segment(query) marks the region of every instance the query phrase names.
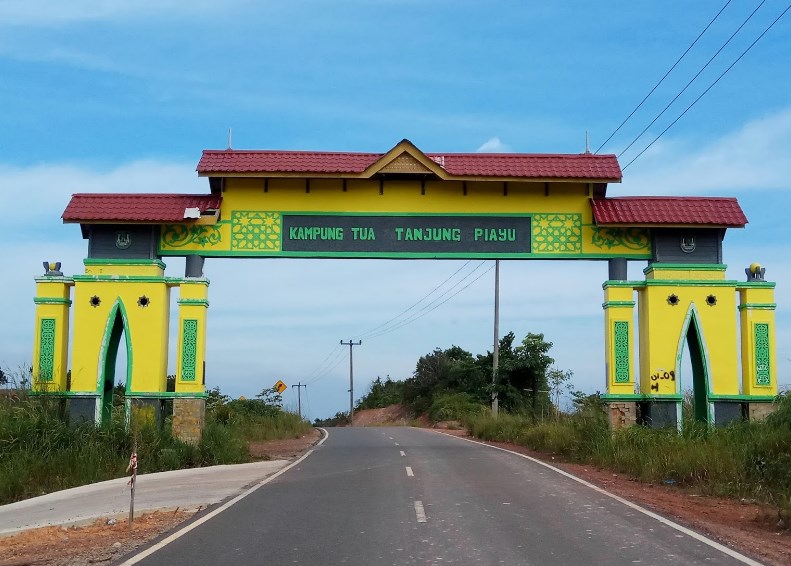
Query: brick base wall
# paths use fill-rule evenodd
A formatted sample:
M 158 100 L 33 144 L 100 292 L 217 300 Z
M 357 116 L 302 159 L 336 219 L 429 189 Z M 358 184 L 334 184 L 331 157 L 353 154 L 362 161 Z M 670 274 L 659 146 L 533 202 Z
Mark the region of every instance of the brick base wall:
M 636 416 L 637 404 L 634 402 L 611 402 L 607 404 L 610 428 L 612 430 L 633 426 L 636 424 L 637 414 Z
M 197 445 L 200 441 L 202 432 L 205 422 L 205 399 L 185 398 L 176 398 L 173 402 L 173 408 L 172 431 L 174 436 L 180 440 L 190 444 Z
M 770 414 L 773 412 L 775 408 L 773 403 L 748 403 L 748 417 L 749 421 L 756 421 L 765 419 Z

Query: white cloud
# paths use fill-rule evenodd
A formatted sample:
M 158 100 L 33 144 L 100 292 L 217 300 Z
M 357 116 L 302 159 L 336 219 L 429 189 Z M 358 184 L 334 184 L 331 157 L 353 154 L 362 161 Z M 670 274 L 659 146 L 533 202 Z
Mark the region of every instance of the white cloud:
M 613 187 L 618 194 L 660 195 L 727 194 L 733 191 L 748 189 L 790 189 L 791 184 L 791 107 L 757 120 L 752 121 L 714 141 L 697 148 L 678 140 L 670 140 L 656 145 L 626 170 L 622 187 Z M 627 155 L 622 161 L 622 166 L 626 165 L 631 157 Z
M 475 150 L 478 153 L 508 153 L 512 151 L 511 147 L 500 140 L 499 137 L 492 137 Z
M 194 163 L 166 163 L 150 161 L 138 161 L 105 171 L 99 171 L 85 167 L 67 164 L 39 165 L 25 168 L 0 165 L 0 184 L 3 188 L 6 205 L 13 208 L 14 212 L 5 219 L 3 230 L 28 231 L 33 238 L 43 227 L 50 228 L 57 225 L 73 193 L 205 193 L 209 191 L 207 181 L 196 176 Z

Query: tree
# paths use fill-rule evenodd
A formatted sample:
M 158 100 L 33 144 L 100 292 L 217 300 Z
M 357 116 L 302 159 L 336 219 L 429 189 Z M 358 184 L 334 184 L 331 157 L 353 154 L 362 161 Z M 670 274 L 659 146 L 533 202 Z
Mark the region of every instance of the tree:
M 573 372 L 569 370 L 564 371 L 557 368 L 551 368 L 547 374 L 547 379 L 556 416 L 559 417 L 561 410 L 560 406 L 561 396 L 564 392 L 570 392 L 572 387 L 571 380 L 573 376 Z
M 485 399 L 487 395 L 488 381 L 475 357 L 469 352 L 457 346 L 452 346 L 446 350 L 435 348 L 433 352 L 421 357 L 418 361 L 413 376 L 405 381 L 404 388 L 404 401 L 417 413 L 425 412 L 431 405 L 436 394 L 459 392 L 469 393 L 477 399 Z
M 513 347 L 514 334 L 511 332 L 500 341 L 500 364 L 497 388 L 500 405 L 507 410 L 516 411 L 528 409 L 535 418 L 551 405 L 547 380 L 547 370 L 555 361 L 547 354 L 552 346 L 552 342 L 545 342 L 543 334 L 528 333 L 519 346 Z
M 260 400 L 266 405 L 273 408 L 280 409 L 282 408 L 282 397 L 280 393 L 273 387 L 263 389 L 256 397 Z
M 9 380 L 5 373 L 3 371 L 1 367 L 0 370 L 0 385 L 7 385 Z

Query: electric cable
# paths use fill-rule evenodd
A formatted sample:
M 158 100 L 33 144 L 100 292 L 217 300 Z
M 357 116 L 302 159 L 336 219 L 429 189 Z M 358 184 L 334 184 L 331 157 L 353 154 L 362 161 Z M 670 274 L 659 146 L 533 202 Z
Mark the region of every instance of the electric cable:
M 477 266 L 444 292 L 425 305 L 419 310 L 403 320 L 396 323 L 389 328 L 384 328 L 367 336 L 367 340 L 387 333 L 392 329 L 400 328 L 423 316 L 434 309 L 431 307 L 444 298 L 462 284 L 487 262 L 481 261 Z
M 670 107 L 688 88 L 699 76 L 740 31 L 750 20 L 767 0 L 762 0 L 760 3 L 724 43 L 704 65 L 661 111 L 618 155 L 619 158 L 635 144 L 648 130 Z
M 622 169 L 625 170 L 637 159 L 642 155 L 674 125 L 706 94 L 716 85 L 723 76 L 733 68 L 767 32 L 791 9 L 791 3 L 785 9 L 731 64 L 709 86 L 672 122 Z
M 310 382 L 305 385 L 310 385 L 314 384 L 331 374 L 331 372 L 339 366 L 341 362 L 345 361 L 345 356 L 338 356 L 334 362 L 335 364 L 321 372 L 321 374 L 316 377 Z
M 469 260 L 447 278 L 411 306 L 387 321 L 355 337 L 360 338 L 373 339 L 408 325 L 429 313 L 456 296 L 491 270 L 492 266 L 448 298 L 448 294 L 452 292 L 468 279 L 487 262 L 482 261 L 473 269 L 458 281 L 415 313 L 403 320 L 392 324 L 396 320 L 404 316 L 435 293 L 444 286 L 473 261 Z M 305 377 L 304 383 L 309 386 L 319 381 L 331 373 L 344 359 L 344 351 L 338 343 L 317 367 Z
M 323 364 L 313 373 L 313 377 L 305 380 L 305 385 L 311 385 L 317 382 L 327 375 L 331 370 L 338 366 L 339 360 L 343 359 L 346 350 L 338 344 L 337 349 L 333 352 L 334 356 Z
M 642 106 L 651 95 L 663 82 L 711 26 L 717 20 L 721 13 L 725 10 L 732 0 L 728 0 L 707 25 L 674 63 L 671 67 L 641 101 L 609 136 L 599 147 L 593 154 L 597 154 L 610 140 Z
M 335 355 L 340 348 L 340 344 L 336 344 L 326 357 L 309 373 L 304 378 L 307 383 L 314 375 L 320 371 L 334 353 Z
M 369 338 L 371 340 L 379 337 L 399 329 L 423 317 L 452 299 L 465 290 L 493 269 L 494 269 L 494 265 L 490 267 L 452 295 L 429 310 L 407 321 L 405 321 L 399 325 L 388 330 L 386 330 Z
M 392 322 L 410 311 L 434 293 L 468 265 L 470 264 L 472 260 L 468 260 L 458 269 L 441 283 L 433 288 L 432 290 L 412 305 L 389 320 L 369 330 L 358 336 L 354 338 L 361 338 L 376 331 Z

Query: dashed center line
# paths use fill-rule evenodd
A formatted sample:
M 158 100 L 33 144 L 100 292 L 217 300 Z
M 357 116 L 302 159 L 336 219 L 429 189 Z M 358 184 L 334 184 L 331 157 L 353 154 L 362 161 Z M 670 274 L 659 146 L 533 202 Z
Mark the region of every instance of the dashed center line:
M 396 441 L 395 446 L 400 446 L 399 443 L 398 444 Z
M 427 521 L 422 501 L 416 500 L 414 503 L 415 512 L 416 514 L 416 518 L 418 523 L 426 523 Z
M 408 466 L 405 467 L 408 478 L 409 477 L 413 477 L 414 475 L 412 468 Z
M 400 450 L 400 454 L 403 458 L 405 456 L 405 452 L 402 450 L 401 452 Z

